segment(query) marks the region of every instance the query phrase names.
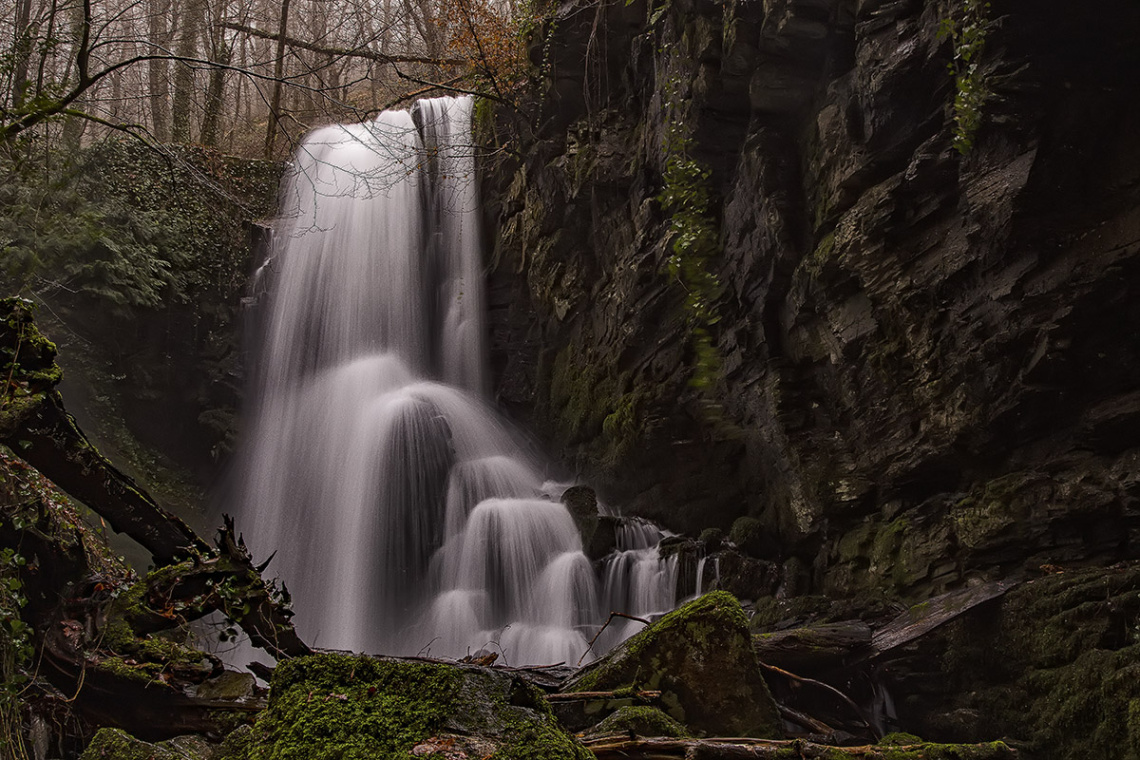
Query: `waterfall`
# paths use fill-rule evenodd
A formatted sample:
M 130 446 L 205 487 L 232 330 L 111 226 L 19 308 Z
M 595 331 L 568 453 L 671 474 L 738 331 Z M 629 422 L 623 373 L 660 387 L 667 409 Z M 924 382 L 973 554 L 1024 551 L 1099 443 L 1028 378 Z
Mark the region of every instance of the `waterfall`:
M 268 264 L 260 270 L 260 334 L 248 428 L 240 453 L 241 485 L 237 510 L 250 547 L 260 556 L 277 551 L 272 571 L 286 582 L 294 600 L 300 634 L 315 646 L 406 655 L 461 656 L 483 648 L 501 652 L 510 664 L 577 662 L 607 610 L 661 611 L 672 607 L 676 561 L 651 562 L 655 537 L 644 523 L 628 529 L 605 573 L 604 593 L 566 507 L 546 496 L 542 462 L 488 404 L 483 285 L 469 97 L 421 100 L 411 112 L 384 112 L 371 123 L 318 128 L 301 144 L 285 188 Z
M 657 545 L 667 535 L 651 522 L 634 518 L 623 522 L 617 531 L 617 548 L 605 559 L 604 568 L 603 597 L 606 609 L 645 619 L 659 615 L 672 609 L 675 603 L 678 574 L 678 558 L 676 554 L 662 558 Z M 612 621 L 602 640 L 603 651 L 637 632 L 643 626 L 636 621 L 624 619 Z

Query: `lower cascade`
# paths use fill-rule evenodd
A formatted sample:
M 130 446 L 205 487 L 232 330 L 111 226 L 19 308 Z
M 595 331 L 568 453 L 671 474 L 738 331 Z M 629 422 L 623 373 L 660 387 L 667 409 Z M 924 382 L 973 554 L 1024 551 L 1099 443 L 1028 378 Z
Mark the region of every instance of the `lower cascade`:
M 642 617 L 673 608 L 676 594 L 676 558 L 661 559 L 656 548 L 662 532 L 645 523 L 630 523 L 618 531 L 617 548 L 598 572 L 585 554 L 575 523 L 546 478 L 542 461 L 488 403 L 483 290 L 470 97 L 420 100 L 410 112 L 384 112 L 371 123 L 318 128 L 301 144 L 281 198 L 283 212 L 259 278 L 264 296 L 250 425 L 241 458 L 239 513 L 255 552 L 277 552 L 273 568 L 292 592 L 300 633 L 316 646 L 393 654 L 459 657 L 483 649 L 498 652 L 512 665 L 586 661 L 638 630 L 637 621 L 615 621 L 591 648 L 590 641 L 611 610 Z

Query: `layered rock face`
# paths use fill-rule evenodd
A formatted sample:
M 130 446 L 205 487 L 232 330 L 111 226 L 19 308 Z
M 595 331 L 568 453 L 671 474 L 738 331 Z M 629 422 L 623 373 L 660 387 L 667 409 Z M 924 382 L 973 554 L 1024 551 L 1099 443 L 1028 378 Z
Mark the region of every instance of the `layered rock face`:
M 547 90 L 531 115 L 541 124 L 514 172 L 499 171 L 494 282 L 500 399 L 517 410 L 530 410 L 538 429 L 609 499 L 689 533 L 746 515 L 760 518 L 773 540 L 767 554 L 799 568 L 806 586 L 833 594 L 876 588 L 919 598 L 981 573 L 1134 556 L 1140 541 L 1140 215 L 1140 6 L 1124 0 L 1095 4 L 995 0 L 986 14 L 976 73 L 987 95 L 969 151 L 954 149 L 955 101 L 961 87 L 948 69 L 961 42 L 939 31 L 947 18 L 961 26 L 972 12 L 960 2 L 796 0 L 715 3 L 681 0 L 659 7 L 637 2 L 564 6 L 533 47 Z M 684 279 L 668 271 L 678 234 L 676 206 L 663 207 L 668 161 L 681 153 L 707 167 L 708 214 L 721 248 L 704 266 L 719 279 L 709 318 L 695 321 Z M 705 326 L 721 358 L 712 383 L 703 389 L 693 327 Z

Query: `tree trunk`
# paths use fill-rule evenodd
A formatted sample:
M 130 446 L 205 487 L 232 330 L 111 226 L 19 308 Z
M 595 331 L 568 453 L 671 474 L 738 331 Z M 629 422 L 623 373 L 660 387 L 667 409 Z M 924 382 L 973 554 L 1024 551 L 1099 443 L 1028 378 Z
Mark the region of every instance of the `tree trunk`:
M 19 109 L 25 100 L 28 92 L 29 85 L 28 76 L 33 36 L 30 19 L 32 0 L 20 0 L 17 10 L 15 37 L 12 85 L 9 101 L 15 110 Z
M 290 0 L 282 0 L 282 4 L 279 23 L 277 41 L 274 75 L 275 80 L 269 114 L 264 149 L 264 155 L 266 159 L 273 159 L 276 137 L 279 129 L 280 113 L 282 95 L 287 31 Z
M 167 142 L 170 138 L 169 117 L 169 99 L 170 93 L 169 78 L 169 62 L 165 60 L 153 60 L 148 62 L 148 75 L 151 128 L 152 133 L 158 142 Z M 170 28 L 166 22 L 171 10 L 170 0 L 149 0 L 148 9 L 148 31 L 153 50 L 158 53 L 169 49 L 171 40 Z
M 195 69 L 186 63 L 179 62 L 175 63 L 174 86 L 171 113 L 171 137 L 174 142 L 190 142 L 192 134 L 191 126 Z M 178 41 L 175 53 L 180 57 L 191 58 L 196 57 L 205 15 L 205 0 L 188 0 L 183 13 L 183 23 L 178 35 Z

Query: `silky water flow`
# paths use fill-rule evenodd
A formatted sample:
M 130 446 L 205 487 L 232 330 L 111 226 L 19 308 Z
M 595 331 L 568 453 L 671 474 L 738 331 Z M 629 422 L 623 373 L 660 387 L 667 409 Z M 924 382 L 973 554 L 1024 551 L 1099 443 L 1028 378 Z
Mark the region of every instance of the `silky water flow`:
M 250 427 L 241 452 L 240 522 L 256 555 L 277 551 L 270 573 L 282 578 L 291 592 L 300 633 L 315 646 L 379 653 L 457 657 L 482 649 L 499 652 L 509 664 L 575 663 L 637 631 L 624 621 L 587 654 L 588 641 L 612 609 L 640 616 L 668 610 L 675 602 L 676 560 L 660 560 L 654 548 L 661 532 L 640 522 L 624 529 L 603 570 L 595 572 L 557 488 L 544 482 L 542 461 L 488 404 L 483 282 L 470 98 L 421 99 L 411 112 L 389 111 L 368 123 L 316 129 L 300 147 L 282 193 L 282 211 L 261 277 L 260 323 Z

